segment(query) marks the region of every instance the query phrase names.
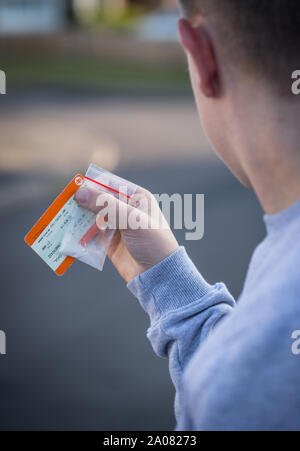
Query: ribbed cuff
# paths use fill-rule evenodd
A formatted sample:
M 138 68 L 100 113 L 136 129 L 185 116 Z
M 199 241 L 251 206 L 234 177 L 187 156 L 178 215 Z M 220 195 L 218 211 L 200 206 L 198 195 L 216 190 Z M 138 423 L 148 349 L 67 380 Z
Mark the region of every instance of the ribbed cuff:
M 127 284 L 128 289 L 137 297 L 142 306 L 150 316 L 152 321 L 167 313 L 181 308 L 187 305 L 199 300 L 214 288 L 205 281 L 187 254 L 184 247 L 179 247 L 176 251 L 156 265 L 138 276 Z

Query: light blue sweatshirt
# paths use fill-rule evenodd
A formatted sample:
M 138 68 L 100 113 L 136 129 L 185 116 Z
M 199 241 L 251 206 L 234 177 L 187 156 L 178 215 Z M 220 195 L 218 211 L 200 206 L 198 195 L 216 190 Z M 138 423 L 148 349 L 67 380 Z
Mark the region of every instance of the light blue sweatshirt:
M 150 317 L 151 325 L 146 333 L 156 353 L 162 357 L 168 357 L 171 377 L 176 389 L 175 410 L 178 430 L 300 430 L 300 356 L 297 352 L 294 331 L 300 330 L 300 201 L 283 212 L 265 217 L 267 236 L 255 251 L 251 261 L 243 291 L 237 304 L 222 282 L 211 286 L 203 278 L 187 255 L 182 246 L 170 256 L 129 283 L 128 287 L 137 298 Z

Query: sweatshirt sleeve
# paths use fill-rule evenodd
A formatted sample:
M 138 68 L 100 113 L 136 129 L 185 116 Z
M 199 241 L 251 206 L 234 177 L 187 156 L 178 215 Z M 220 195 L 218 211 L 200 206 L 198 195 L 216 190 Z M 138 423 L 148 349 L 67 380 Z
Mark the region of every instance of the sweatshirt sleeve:
M 150 326 L 147 332 L 147 336 L 150 341 L 155 352 L 161 357 L 168 357 L 170 374 L 176 390 L 175 401 L 175 413 L 177 422 L 181 424 L 185 430 L 190 426 L 184 407 L 184 383 L 183 374 L 187 365 L 211 331 L 218 320 L 231 312 L 235 304 L 234 300 L 223 283 L 212 285 L 208 284 L 200 274 L 187 254 L 184 247 L 179 247 L 175 252 L 165 259 L 128 283 L 129 290 L 135 295 L 150 318 Z

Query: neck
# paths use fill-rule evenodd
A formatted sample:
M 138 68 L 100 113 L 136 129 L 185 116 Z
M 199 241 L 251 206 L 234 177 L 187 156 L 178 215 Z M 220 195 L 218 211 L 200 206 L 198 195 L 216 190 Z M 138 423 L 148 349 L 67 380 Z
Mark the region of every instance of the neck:
M 241 113 L 242 126 L 237 134 L 237 151 L 239 155 L 243 171 L 246 175 L 252 188 L 256 193 L 264 210 L 268 214 L 277 213 L 287 208 L 300 198 L 300 129 L 299 125 L 300 113 L 300 102 L 293 98 L 286 100 L 262 97 L 257 93 L 254 102 L 249 98 L 248 106 L 243 105 L 243 112 L 239 107 L 237 111 Z

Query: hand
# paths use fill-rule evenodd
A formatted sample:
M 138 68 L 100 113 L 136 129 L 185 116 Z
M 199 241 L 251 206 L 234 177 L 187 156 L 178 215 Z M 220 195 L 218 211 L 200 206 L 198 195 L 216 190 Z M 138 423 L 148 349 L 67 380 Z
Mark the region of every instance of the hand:
M 107 233 L 107 226 L 116 229 L 108 251 L 108 256 L 122 277 L 128 282 L 138 275 L 150 268 L 174 252 L 178 247 L 177 241 L 161 211 L 157 202 L 153 195 L 145 189 L 138 187 L 136 192 L 127 203 L 120 200 L 110 194 L 100 192 L 91 188 L 82 187 L 75 193 L 75 200 L 82 206 L 92 211 L 97 214 L 96 222 L 99 228 L 101 235 Z M 116 225 L 120 224 L 119 219 L 122 215 L 122 224 L 126 219 L 126 228 L 120 228 L 112 227 L 112 220 L 108 211 L 116 212 Z

